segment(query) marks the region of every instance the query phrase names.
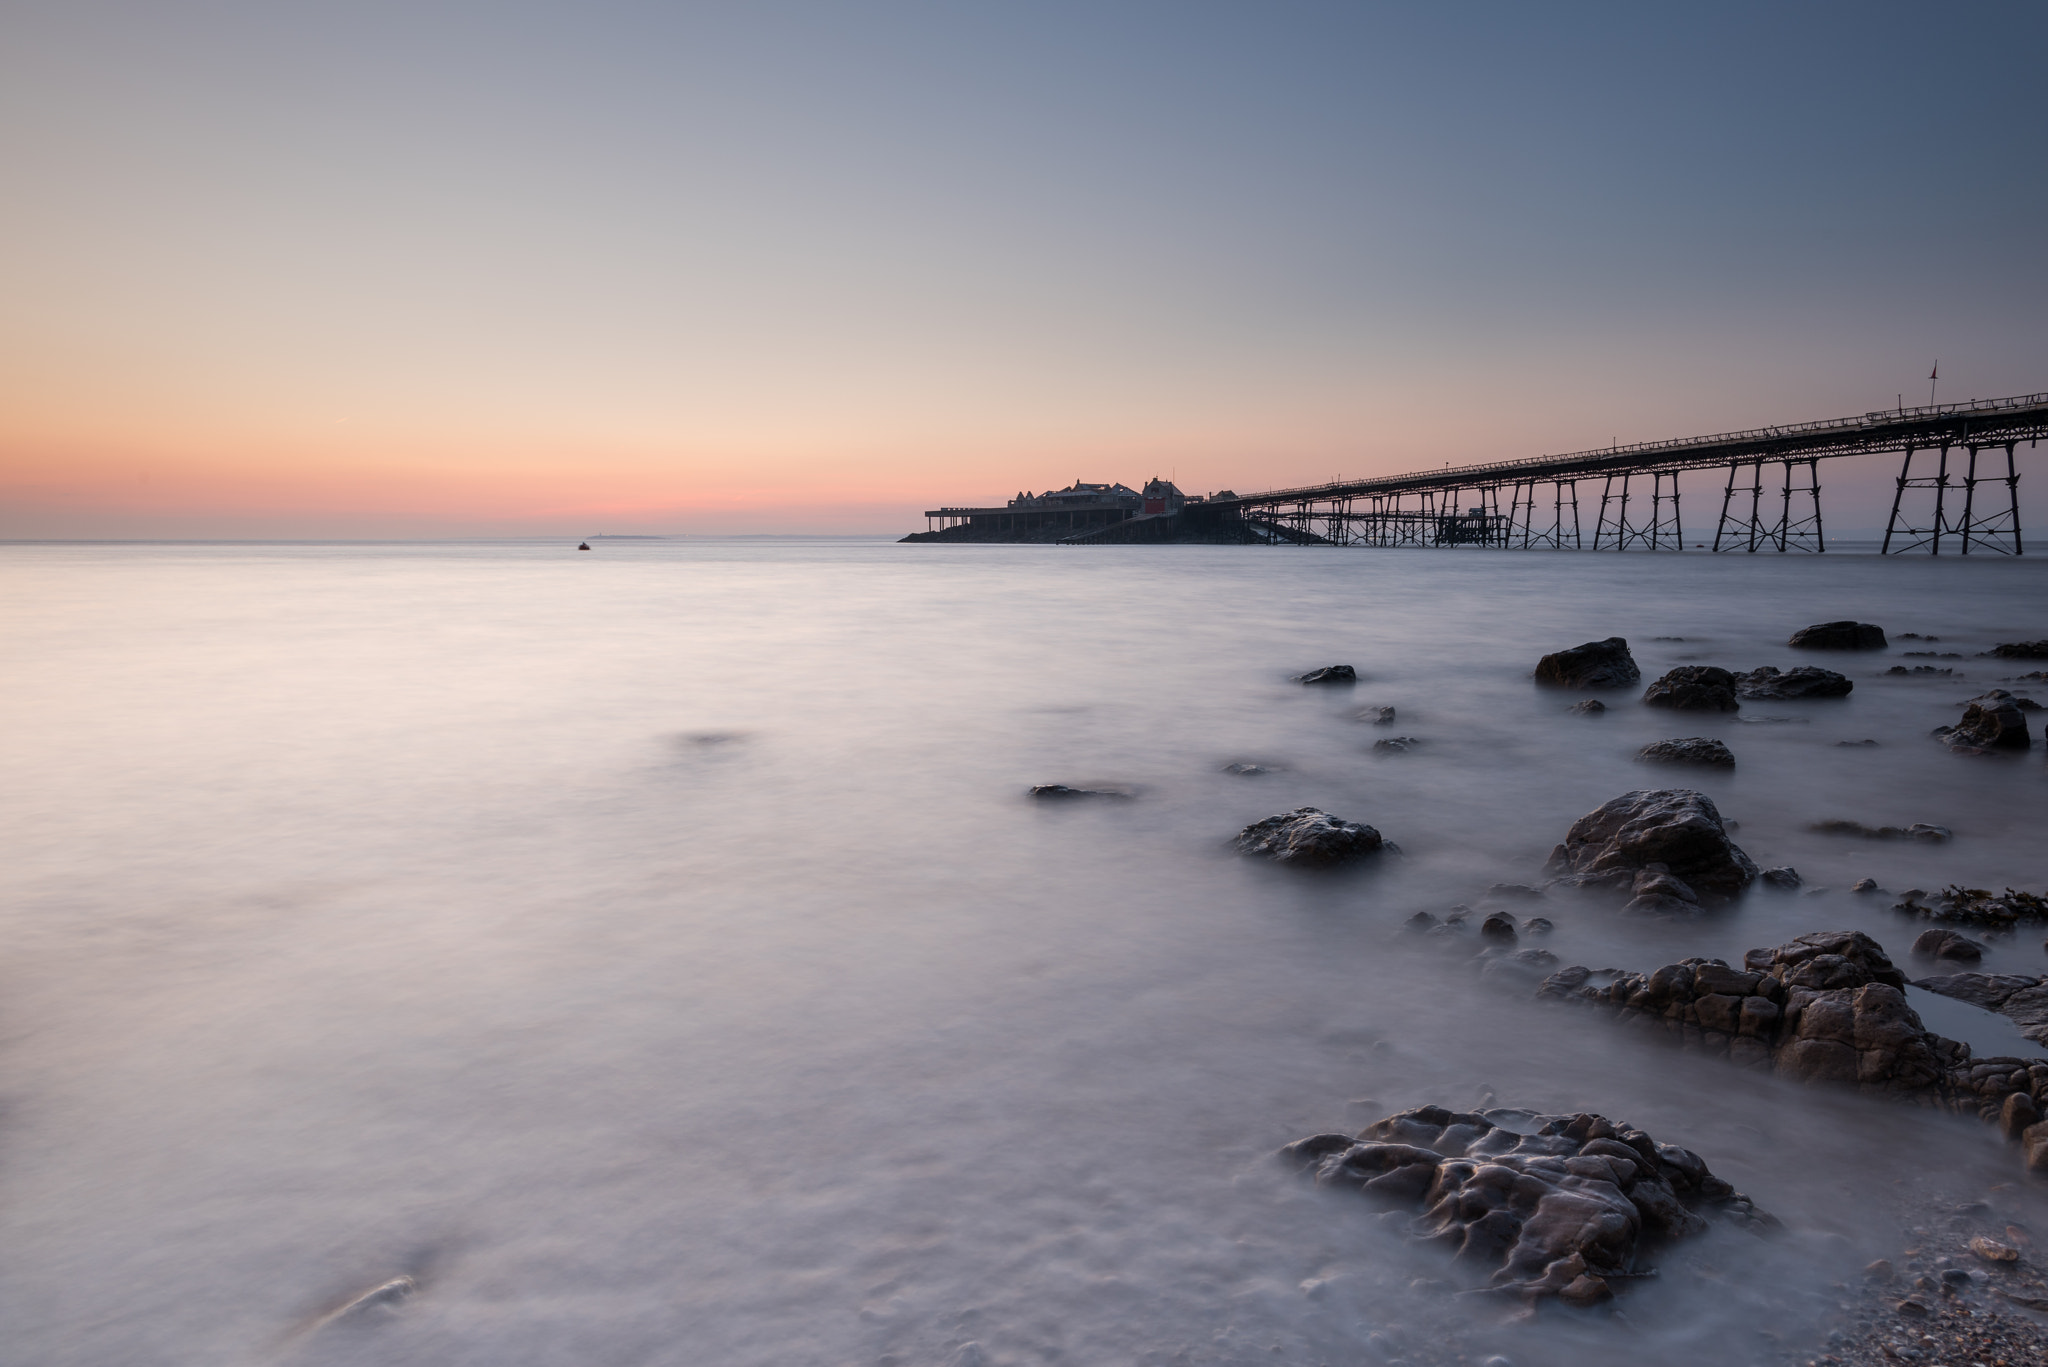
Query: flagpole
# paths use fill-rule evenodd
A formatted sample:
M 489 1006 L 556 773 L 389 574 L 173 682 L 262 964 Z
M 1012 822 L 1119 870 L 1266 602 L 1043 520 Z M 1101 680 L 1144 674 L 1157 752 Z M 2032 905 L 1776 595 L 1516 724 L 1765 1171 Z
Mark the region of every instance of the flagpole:
M 1930 372 L 1930 407 L 1935 406 L 1936 384 L 1938 380 L 1938 359 Z

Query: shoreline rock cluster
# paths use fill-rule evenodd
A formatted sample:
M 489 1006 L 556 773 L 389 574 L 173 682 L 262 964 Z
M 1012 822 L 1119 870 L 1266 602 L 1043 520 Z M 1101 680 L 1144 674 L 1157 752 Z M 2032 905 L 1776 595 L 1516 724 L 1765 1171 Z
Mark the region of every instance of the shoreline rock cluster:
M 1311 1136 L 1284 1147 L 1280 1156 L 1320 1186 L 1350 1188 L 1398 1208 L 1421 1209 L 1407 1227 L 1412 1236 L 1450 1248 L 1457 1263 L 1487 1276 L 1487 1289 L 1533 1302 L 1552 1297 L 1575 1306 L 1592 1306 L 1613 1298 L 1615 1282 L 1651 1274 L 1647 1259 L 1662 1247 L 1705 1231 L 1713 1214 L 1760 1233 L 1778 1223 L 1710 1171 L 1698 1155 L 1597 1115 L 1521 1116 L 1522 1128 L 1510 1129 L 1483 1115 L 1425 1106 L 1381 1119 L 1353 1136 L 1331 1133 Z
M 1873 939 L 1859 931 L 1825 931 L 1804 935 L 1776 948 L 1749 950 L 1739 970 L 1718 959 L 1691 958 L 1644 974 L 1570 966 L 1550 975 L 1538 989 L 1538 997 L 1600 1005 L 1623 1023 L 1666 1038 L 1682 1047 L 1727 1057 L 1732 1063 L 1811 1084 L 1834 1084 L 1997 1122 L 2007 1138 L 2023 1145 L 2029 1172 L 2048 1173 L 2048 1060 L 2000 1056 L 1974 1059 L 1970 1045 L 1929 1032 L 1903 994 L 1908 982 Z

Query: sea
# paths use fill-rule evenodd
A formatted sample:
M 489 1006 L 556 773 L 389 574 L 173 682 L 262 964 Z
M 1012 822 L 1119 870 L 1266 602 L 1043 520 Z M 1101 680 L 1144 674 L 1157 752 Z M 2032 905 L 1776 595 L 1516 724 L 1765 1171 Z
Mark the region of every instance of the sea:
M 1816 1350 L 1862 1265 L 1906 1248 L 1916 1226 L 1988 1193 L 2048 1236 L 2048 1203 L 1989 1125 L 1837 1090 L 1801 1087 L 1663 1046 L 1477 968 L 1478 939 L 1403 933 L 1413 913 L 1476 905 L 1494 883 L 1534 883 L 1573 819 L 1632 788 L 1689 786 L 1708 793 L 1759 865 L 1795 867 L 1802 881 L 1691 921 L 1639 920 L 1556 891 L 1517 910 L 1555 925 L 1521 940 L 1570 964 L 1638 969 L 1858 928 L 1905 964 L 1919 924 L 1852 886 L 2044 888 L 2048 763 L 1955 755 L 1929 736 L 1975 695 L 2036 666 L 1979 655 L 1997 642 L 2048 637 L 2048 560 L 1276 547 L 905 545 L 875 539 L 674 539 L 417 544 L 17 544 L 0 547 L 0 1362 L 28 1367 L 427 1367 L 1010 1367 L 1023 1364 L 1237 1364 L 1766 1362 Z M 1599 1113 L 1690 1149 L 1784 1225 L 1770 1238 L 1725 1225 L 1666 1254 L 1609 1312 L 1530 1312 L 1492 1296 L 1357 1195 L 1311 1187 L 1274 1160 L 1282 1144 L 1424 1104 Z M 1616 692 L 1598 717 L 1530 680 L 1544 653 L 1619 634 L 1650 679 L 1677 665 L 1830 665 L 1854 678 L 1848 698 L 1672 714 Z M 1317 877 L 1232 853 L 1246 823 L 1307 805 L 1377 827 L 1402 853 Z M 1988 1053 L 2036 1053 L 2004 1019 L 1915 990 L 1929 1024 Z M 1845 617 L 1882 625 L 1889 650 L 1816 658 L 1786 648 L 1793 629 Z M 1632 758 L 1646 742 L 1689 734 L 1726 741 L 1733 771 L 1652 770 Z M 1951 827 L 1949 844 L 1879 842 L 1813 833 L 1818 820 Z M 1990 942 L 1985 972 L 2048 973 L 2040 929 Z M 1030 787 L 1113 787 L 1125 796 L 1048 803 Z M 1349 663 L 1355 687 L 1303 687 L 1294 675 Z

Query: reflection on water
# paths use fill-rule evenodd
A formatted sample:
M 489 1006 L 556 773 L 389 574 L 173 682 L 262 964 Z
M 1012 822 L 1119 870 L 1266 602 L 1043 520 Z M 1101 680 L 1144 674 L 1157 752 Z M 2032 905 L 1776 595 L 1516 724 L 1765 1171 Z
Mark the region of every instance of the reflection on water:
M 1621 921 L 1597 903 L 1536 903 L 1563 961 L 1632 968 L 1775 943 L 1812 928 L 1865 928 L 1902 959 L 1916 927 L 1849 885 L 2041 887 L 2042 752 L 2003 762 L 1949 756 L 1926 733 L 2015 667 L 1973 656 L 1993 640 L 2048 636 L 2040 563 L 1168 548 L 904 547 L 872 543 L 608 542 L 586 555 L 566 546 L 5 548 L 6 950 L 0 966 L 0 1360 L 23 1363 L 1336 1362 L 1454 1347 L 1529 1363 L 1731 1359 L 1812 1333 L 1835 1280 L 1896 1246 L 1905 1212 L 2015 1182 L 2016 1162 L 1979 1124 L 1798 1088 L 1659 1048 L 1472 972 L 1461 951 L 1399 935 L 1401 920 L 1532 879 L 1571 819 L 1623 790 L 1673 781 L 1630 760 L 1651 739 L 1719 736 L 1738 767 L 1694 774 L 1761 865 L 1794 864 L 1806 881 L 1692 924 Z M 1622 1324 L 1448 1298 L 1448 1273 L 1355 1201 L 1297 1186 L 1266 1161 L 1282 1142 L 1421 1103 L 1604 1113 L 1691 1148 L 1790 1227 L 1774 1244 L 1721 1230 L 1630 1295 Z M 1796 663 L 1781 641 L 1797 625 L 1850 616 L 1941 638 L 1965 678 L 1879 677 L 1898 653 L 1827 661 L 1858 680 L 1848 700 L 1754 706 L 1802 725 L 1648 711 L 1624 694 L 1591 718 L 1526 679 L 1541 652 L 1621 633 L 1650 677 L 1685 657 L 1739 669 Z M 1379 827 L 1406 855 L 1354 876 L 1307 878 L 1231 858 L 1227 838 L 1248 821 L 1308 803 Z M 1949 846 L 1851 841 L 1806 830 L 1817 819 L 1953 827 Z M 1032 803 L 1038 783 L 1126 787 L 1131 802 Z M 2035 934 L 1993 944 L 1984 971 L 2044 971 Z M 1414 750 L 1376 753 L 1363 704 L 1394 707 Z M 1287 677 L 1335 661 L 1359 667 L 1357 689 L 1303 689 Z M 416 1287 L 328 1317 L 404 1276 Z

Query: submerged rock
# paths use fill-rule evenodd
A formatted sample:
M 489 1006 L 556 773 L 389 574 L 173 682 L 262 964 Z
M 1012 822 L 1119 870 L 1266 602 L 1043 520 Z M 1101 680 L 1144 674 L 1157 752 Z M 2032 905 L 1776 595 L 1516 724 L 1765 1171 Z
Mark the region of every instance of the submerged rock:
M 1656 741 L 1637 752 L 1635 759 L 1640 762 L 1647 762 L 1731 768 L 1735 767 L 1735 758 L 1726 745 L 1717 739 L 1697 737 Z
M 1786 890 L 1796 889 L 1802 886 L 1803 881 L 1795 868 L 1788 866 L 1780 866 L 1761 870 L 1760 879 L 1766 885 Z
M 1842 674 L 1812 666 L 1802 666 L 1783 672 L 1772 666 L 1762 666 L 1754 670 L 1734 675 L 1737 695 L 1742 698 L 1772 700 L 1847 696 L 1853 689 L 1853 682 Z
M 1559 687 L 1589 689 L 1629 687 L 1640 680 L 1640 672 L 1623 637 L 1611 637 L 1547 655 L 1541 658 L 1534 672 L 1537 683 Z
M 1689 789 L 1632 790 L 1575 821 L 1552 856 L 1552 868 L 1562 875 L 1559 881 L 1576 886 L 1629 887 L 1643 870 L 1668 872 L 1697 891 L 1702 900 L 1729 899 L 1741 894 L 1758 876 L 1757 866 L 1731 839 L 1714 803 L 1702 793 Z
M 1939 928 L 1926 930 L 1915 939 L 1910 952 L 1917 957 L 1943 959 L 1974 963 L 1981 960 L 1984 946 L 1952 930 Z
M 1126 799 L 1134 795 L 1127 790 L 1108 788 L 1077 788 L 1062 784 L 1034 785 L 1027 791 L 1032 798 L 1042 800 L 1064 800 L 1084 798 Z
M 1736 711 L 1741 707 L 1735 693 L 1735 677 L 1727 670 L 1712 666 L 1681 666 L 1671 670 L 1647 688 L 1641 700 L 1646 704 L 1679 710 Z
M 1257 776 L 1269 774 L 1274 771 L 1269 767 L 1247 762 L 1235 762 L 1224 766 L 1223 772 L 1241 776 Z
M 1343 820 L 1313 807 L 1303 807 L 1246 826 L 1235 839 L 1237 852 L 1301 866 L 1335 866 L 1394 848 L 1371 826 Z
M 1989 656 L 2002 658 L 2025 659 L 2048 659 L 2048 639 L 2026 642 L 2003 643 L 1982 654 Z
M 1954 674 L 1953 668 L 1920 665 L 1911 667 L 1896 664 L 1885 671 L 1888 676 L 1915 676 L 1948 677 Z
M 1856 650 L 1883 649 L 1888 645 L 1882 629 L 1876 625 L 1845 620 L 1808 626 L 1793 633 L 1788 642 L 1791 647 L 1814 649 Z
M 1316 684 L 1355 684 L 1358 680 L 1355 668 L 1350 665 L 1332 665 L 1317 669 L 1295 677 L 1296 682 L 1307 685 Z
M 1583 715 L 1596 715 L 1603 714 L 1607 709 L 1605 703 L 1598 699 L 1586 699 L 1575 704 L 1568 710 L 1573 713 Z
M 2026 750 L 2031 744 L 2024 712 L 2013 695 L 2005 690 L 1992 690 L 1967 706 L 1958 726 L 1938 728 L 1934 733 L 1955 752 L 1977 754 L 2006 749 Z
M 2001 896 L 1988 890 L 1949 885 L 1929 903 L 1926 893 L 1918 889 L 1907 890 L 1893 910 L 1944 923 L 1964 924 L 1997 930 L 2012 930 L 2018 923 L 2048 920 L 2048 898 L 2007 888 Z
M 1760 1233 L 1778 1223 L 1710 1171 L 1697 1155 L 1596 1115 L 1514 1116 L 1531 1134 L 1498 1126 L 1484 1115 L 1424 1106 L 1376 1121 L 1355 1137 L 1325 1133 L 1300 1140 L 1281 1150 L 1281 1158 L 1324 1187 L 1355 1190 L 1394 1207 L 1421 1211 L 1408 1225 L 1410 1235 L 1446 1246 L 1470 1272 L 1486 1276 L 1491 1289 L 1535 1301 L 1554 1296 L 1570 1304 L 1591 1305 L 1611 1298 L 1617 1281 L 1648 1273 L 1647 1259 L 1665 1244 L 1704 1232 L 1717 1213 Z
M 1358 719 L 1376 725 L 1392 725 L 1396 719 L 1396 709 L 1392 706 L 1379 706 L 1365 709 L 1358 714 Z
M 1809 824 L 1808 829 L 1816 833 L 1850 836 L 1879 840 L 1907 840 L 1932 844 L 1946 843 L 1953 838 L 1953 832 L 1945 826 L 1917 822 L 1907 827 L 1890 826 L 1872 827 L 1852 820 L 1831 819 Z
M 1373 747 L 1375 751 L 1394 753 L 1404 753 L 1420 747 L 1423 743 L 1419 738 L 1408 736 L 1381 739 L 1375 742 Z

